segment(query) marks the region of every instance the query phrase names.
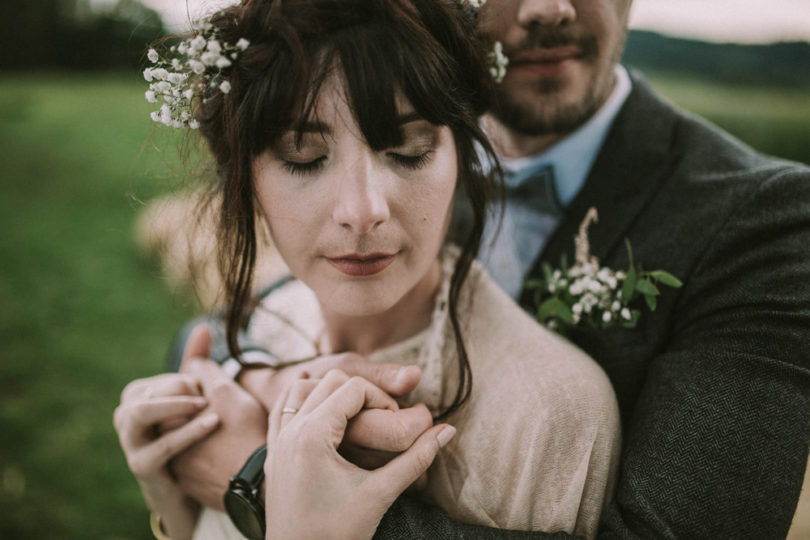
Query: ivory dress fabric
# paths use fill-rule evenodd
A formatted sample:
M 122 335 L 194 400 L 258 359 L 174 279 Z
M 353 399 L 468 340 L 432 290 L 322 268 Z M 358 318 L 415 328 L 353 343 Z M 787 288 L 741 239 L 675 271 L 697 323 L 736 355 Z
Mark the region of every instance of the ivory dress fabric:
M 557 335 L 538 325 L 505 294 L 475 262 L 463 288 L 458 308 L 463 336 L 473 374 L 472 393 L 467 403 L 446 421 L 457 428 L 457 436 L 441 451 L 428 472 L 428 484 L 421 496 L 462 522 L 506 529 L 560 531 L 588 537 L 595 535 L 601 509 L 611 498 L 620 449 L 620 429 L 618 409 L 612 388 L 605 374 L 587 355 Z M 447 307 L 450 277 L 455 260 L 454 249 L 442 252 L 443 281 L 436 298 L 431 324 L 419 334 L 372 354 L 370 360 L 420 366 L 423 377 L 409 398 L 411 402 L 424 402 L 434 413 L 450 404 L 455 396 L 458 376 L 456 348 Z M 257 309 L 248 327 L 251 338 L 279 357 L 294 360 L 314 356 L 323 325 L 319 304 L 312 291 L 295 279 L 269 294 Z M 225 514 L 204 508 L 194 538 L 241 538 Z

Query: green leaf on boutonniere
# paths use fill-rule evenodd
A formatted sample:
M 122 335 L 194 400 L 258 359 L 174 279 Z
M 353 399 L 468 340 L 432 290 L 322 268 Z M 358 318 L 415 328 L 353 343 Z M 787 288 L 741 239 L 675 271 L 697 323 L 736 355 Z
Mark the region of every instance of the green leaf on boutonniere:
M 625 237 L 624 241 L 628 255 L 628 259 L 629 263 L 628 264 L 631 269 L 635 267 L 633 259 L 633 254 L 631 245 L 628 238 Z
M 635 285 L 635 290 L 644 295 L 647 296 L 647 295 L 656 296 L 660 294 L 660 292 L 656 286 L 648 279 L 642 278 L 637 281 Z
M 545 284 L 544 280 L 538 279 L 530 279 L 526 280 L 525 285 L 528 288 L 536 288 L 541 287 Z
M 650 294 L 646 294 L 644 295 L 645 301 L 651 311 L 655 310 L 657 306 L 657 300 L 656 295 Z
M 574 324 L 574 317 L 570 307 L 557 297 L 551 297 L 545 301 L 539 306 L 537 314 L 537 319 L 542 322 L 546 321 L 547 319 L 555 317 L 567 324 Z
M 654 279 L 665 285 L 676 288 L 680 288 L 683 284 L 678 278 L 668 272 L 661 270 L 647 272 L 649 276 Z
M 626 304 L 632 301 L 634 295 L 636 284 L 636 272 L 635 268 L 631 265 L 628 270 L 627 275 L 622 286 L 621 293 L 621 297 L 622 301 Z
M 551 283 L 552 281 L 552 275 L 553 275 L 551 266 L 546 262 L 543 262 L 541 266 L 544 275 L 545 283 Z

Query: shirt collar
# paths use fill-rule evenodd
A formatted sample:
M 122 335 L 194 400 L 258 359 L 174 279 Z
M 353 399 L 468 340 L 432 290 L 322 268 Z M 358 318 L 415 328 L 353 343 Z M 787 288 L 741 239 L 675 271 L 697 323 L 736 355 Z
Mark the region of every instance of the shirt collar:
M 554 184 L 562 206 L 567 206 L 582 187 L 614 120 L 630 93 L 632 85 L 629 75 L 624 67 L 617 65 L 615 69 L 616 83 L 611 95 L 598 111 L 584 124 L 541 154 L 514 159 L 501 158 L 504 169 L 515 171 L 531 168 L 535 169 L 544 165 L 552 165 L 554 169 Z

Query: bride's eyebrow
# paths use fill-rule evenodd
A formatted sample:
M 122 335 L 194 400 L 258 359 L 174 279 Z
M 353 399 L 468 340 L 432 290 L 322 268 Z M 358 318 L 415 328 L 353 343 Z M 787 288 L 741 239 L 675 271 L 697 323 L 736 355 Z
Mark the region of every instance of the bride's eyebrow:
M 331 126 L 323 122 L 317 121 L 308 121 L 295 124 L 289 131 L 290 132 L 303 134 L 306 133 L 318 133 L 326 135 L 331 135 L 333 131 Z
M 397 124 L 401 126 L 412 122 L 424 120 L 424 118 L 415 112 L 410 112 L 398 116 L 396 120 L 397 120 Z
M 292 126 L 275 141 L 271 146 L 278 151 L 299 151 L 304 143 L 304 138 L 311 142 L 313 134 L 319 135 L 323 138 L 332 135 L 333 131 L 332 127 L 328 124 L 318 121 L 309 121 L 305 122 L 298 122 Z

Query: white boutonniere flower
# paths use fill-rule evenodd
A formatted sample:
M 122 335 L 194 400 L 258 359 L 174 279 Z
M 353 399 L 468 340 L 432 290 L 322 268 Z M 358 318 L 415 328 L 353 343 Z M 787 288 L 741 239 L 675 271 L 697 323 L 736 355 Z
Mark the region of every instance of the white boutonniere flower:
M 564 333 L 572 327 L 587 327 L 600 329 L 618 325 L 630 328 L 635 327 L 642 314 L 641 298 L 651 312 L 657 308 L 657 297 L 661 294 L 659 286 L 682 287 L 682 282 L 672 274 L 662 270 L 645 271 L 640 264 L 634 263 L 630 242 L 625 238 L 625 244 L 628 251 L 629 265 L 626 271 L 617 271 L 601 266 L 597 258 L 591 255 L 587 233 L 591 223 L 598 220 L 596 208 L 591 208 L 586 215 L 575 238 L 575 263 L 569 268 L 564 256 L 559 269 L 553 269 L 547 263 L 543 264 L 543 279 L 528 280 L 525 286 L 535 290 L 537 309 L 535 316 L 538 321 L 551 329 Z

